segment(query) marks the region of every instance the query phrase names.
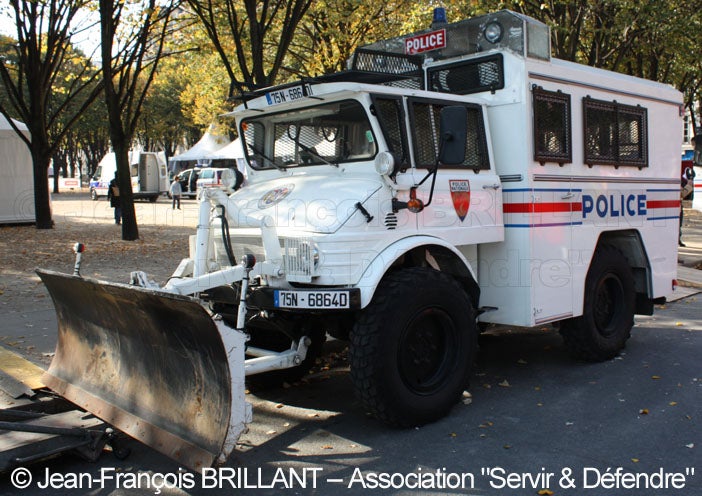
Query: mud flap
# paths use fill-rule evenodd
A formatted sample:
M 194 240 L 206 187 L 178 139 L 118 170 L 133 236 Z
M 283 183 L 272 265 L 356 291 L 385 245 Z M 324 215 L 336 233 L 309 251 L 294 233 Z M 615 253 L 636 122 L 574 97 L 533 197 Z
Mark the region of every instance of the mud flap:
M 38 270 L 39 275 L 51 294 L 57 314 L 58 338 L 55 356 L 43 379 L 46 385 L 64 397 L 147 445 L 196 471 L 212 465 L 223 452 L 231 449 L 233 443 L 227 441 L 232 420 L 232 383 L 226 347 L 215 323 L 203 307 L 193 298 L 127 285 L 110 283 L 48 271 Z

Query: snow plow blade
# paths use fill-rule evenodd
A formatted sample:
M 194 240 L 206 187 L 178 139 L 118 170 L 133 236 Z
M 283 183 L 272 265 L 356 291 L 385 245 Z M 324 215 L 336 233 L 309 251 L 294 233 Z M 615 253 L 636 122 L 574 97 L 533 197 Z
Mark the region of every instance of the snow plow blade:
M 64 397 L 136 439 L 196 471 L 211 466 L 222 452 L 230 425 L 232 402 L 232 385 L 226 349 L 217 327 L 205 309 L 193 298 L 127 285 L 110 283 L 38 269 L 39 275 L 49 291 L 55 306 L 58 324 L 58 338 L 55 356 L 43 379 L 46 385 Z

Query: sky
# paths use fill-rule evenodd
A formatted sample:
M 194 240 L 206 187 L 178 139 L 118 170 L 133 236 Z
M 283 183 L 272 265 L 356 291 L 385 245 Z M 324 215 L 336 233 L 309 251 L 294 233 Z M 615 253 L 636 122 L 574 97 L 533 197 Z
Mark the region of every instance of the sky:
M 11 36 L 16 32 L 15 24 L 13 20 L 5 11 L 0 11 L 0 34 Z

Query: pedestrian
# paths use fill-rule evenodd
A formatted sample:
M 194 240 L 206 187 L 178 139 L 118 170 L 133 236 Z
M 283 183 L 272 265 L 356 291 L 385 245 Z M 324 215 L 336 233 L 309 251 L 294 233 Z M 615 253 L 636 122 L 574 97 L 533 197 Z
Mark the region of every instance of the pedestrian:
M 121 206 L 121 200 L 119 187 L 118 182 L 118 175 L 115 171 L 115 177 L 110 182 L 108 188 L 108 199 L 112 208 L 114 208 L 114 214 L 115 224 L 121 224 L 122 213 Z
M 683 204 L 683 200 L 692 199 L 694 192 L 694 180 L 696 175 L 694 171 L 694 166 L 698 165 L 702 165 L 702 139 L 700 139 L 700 135 L 696 135 L 691 138 L 691 144 L 694 148 L 693 163 L 693 167 L 687 167 L 684 172 L 681 179 L 681 199 L 679 221 L 679 240 L 678 244 L 681 248 L 686 246 L 682 240 L 682 231 L 684 215 Z
M 176 176 L 170 186 L 169 190 L 172 197 L 172 209 L 176 209 L 176 204 L 178 209 L 180 209 L 180 205 L 182 192 L 182 187 L 178 176 Z
M 194 193 L 196 192 L 197 188 L 197 180 L 199 173 L 199 169 L 193 169 L 190 175 L 189 181 L 188 190 L 191 195 L 191 197 L 194 197 Z
M 694 179 L 695 175 L 693 168 L 687 167 L 681 179 L 681 200 L 679 220 L 679 247 L 686 247 L 682 240 L 682 230 L 684 214 L 683 205 L 683 200 L 687 199 L 692 195 L 694 188 Z

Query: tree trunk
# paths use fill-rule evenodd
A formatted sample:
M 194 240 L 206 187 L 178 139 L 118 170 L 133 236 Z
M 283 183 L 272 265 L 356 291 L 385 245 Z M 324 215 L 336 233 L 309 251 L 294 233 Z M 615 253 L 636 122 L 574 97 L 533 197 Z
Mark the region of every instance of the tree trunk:
M 139 235 L 134 206 L 129 155 L 129 145 L 123 133 L 117 132 L 113 129 L 111 131 L 113 150 L 115 154 L 122 213 L 122 239 L 130 241 L 139 239 Z
M 54 225 L 51 212 L 48 177 L 48 168 L 50 160 L 50 154 L 48 145 L 44 146 L 37 142 L 32 142 L 31 153 L 33 164 L 34 194 L 34 199 L 36 222 L 36 229 L 51 229 Z

